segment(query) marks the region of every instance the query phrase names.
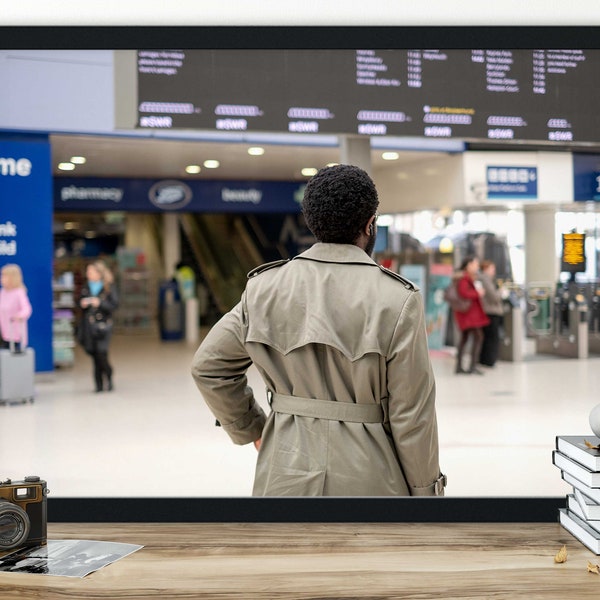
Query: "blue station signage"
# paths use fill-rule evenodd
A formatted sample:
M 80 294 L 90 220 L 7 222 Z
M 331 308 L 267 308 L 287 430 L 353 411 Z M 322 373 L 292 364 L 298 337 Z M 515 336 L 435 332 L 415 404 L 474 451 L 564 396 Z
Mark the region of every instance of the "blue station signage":
M 125 211 L 148 212 L 244 213 L 299 213 L 305 182 L 224 181 L 172 180 L 84 178 L 54 178 L 54 211 Z
M 519 199 L 532 200 L 537 199 L 538 194 L 537 183 L 538 179 L 537 174 L 537 167 L 515 166 L 488 166 L 486 174 L 487 176 L 487 197 L 490 199 Z

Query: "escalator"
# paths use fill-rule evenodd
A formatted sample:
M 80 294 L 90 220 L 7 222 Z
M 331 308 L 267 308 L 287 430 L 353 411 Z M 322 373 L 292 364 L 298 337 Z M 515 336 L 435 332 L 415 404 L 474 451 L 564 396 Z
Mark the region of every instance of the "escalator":
M 203 282 L 208 289 L 214 316 L 220 316 L 229 310 L 238 302 L 246 284 L 248 272 L 260 264 L 277 260 L 292 258 L 314 243 L 314 238 L 306 226 L 301 214 L 229 214 L 181 213 L 179 217 L 182 236 L 182 258 L 195 269 L 198 281 Z
M 209 290 L 216 309 L 222 314 L 228 311 L 238 302 L 246 284 L 248 271 L 264 262 L 264 258 L 253 238 L 248 232 L 240 217 L 220 214 L 180 214 L 181 229 L 199 271 Z

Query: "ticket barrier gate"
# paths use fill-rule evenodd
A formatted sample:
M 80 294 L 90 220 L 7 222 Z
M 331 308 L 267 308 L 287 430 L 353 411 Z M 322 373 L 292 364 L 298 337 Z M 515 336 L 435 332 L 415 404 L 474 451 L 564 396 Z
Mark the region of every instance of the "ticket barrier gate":
M 503 318 L 502 334 L 500 339 L 499 358 L 502 360 L 512 362 L 520 362 L 523 358 L 523 346 L 524 332 L 522 311 L 520 303 L 519 293 L 521 290 L 515 288 L 509 292 L 508 297 L 503 300 L 503 307 L 504 311 Z
M 527 293 L 527 314 L 526 329 L 527 337 L 534 338 L 540 335 L 548 335 L 552 333 L 552 299 L 554 286 L 550 283 L 538 282 L 529 285 Z
M 543 354 L 552 354 L 569 358 L 589 358 L 589 338 L 588 305 L 587 300 L 575 284 L 566 284 L 559 287 L 554 297 L 552 309 L 552 329 L 549 333 L 536 335 L 536 353 Z

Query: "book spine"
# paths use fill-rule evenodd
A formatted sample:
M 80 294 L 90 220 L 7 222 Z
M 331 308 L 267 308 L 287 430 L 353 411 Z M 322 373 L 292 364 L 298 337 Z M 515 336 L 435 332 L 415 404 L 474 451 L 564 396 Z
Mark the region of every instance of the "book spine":
M 595 503 L 600 504 L 600 490 L 598 489 L 591 488 L 580 481 L 565 471 L 561 471 L 561 476 L 564 481 L 569 484 L 574 488 L 577 489 L 586 496 L 595 502 Z
M 553 464 L 562 470 L 568 473 L 589 487 L 599 489 L 600 487 L 600 472 L 593 472 L 569 458 L 557 450 L 554 450 L 552 456 Z
M 573 489 L 575 498 L 577 502 L 585 516 L 589 520 L 600 520 L 600 505 L 591 498 L 587 497 L 582 491 L 574 487 Z
M 589 468 L 587 464 L 584 462 L 585 458 L 579 453 L 577 448 L 563 439 L 557 436 L 556 450 L 565 456 Z
M 575 514 L 566 509 L 559 509 L 559 521 L 562 526 L 578 540 L 590 550 L 598 556 L 600 553 L 600 540 L 593 532 L 586 523 Z
M 557 450 L 566 456 L 579 463 L 592 471 L 600 471 L 600 464 L 597 456 L 595 456 L 589 453 L 584 449 L 561 437 L 562 436 L 556 436 L 556 450 Z

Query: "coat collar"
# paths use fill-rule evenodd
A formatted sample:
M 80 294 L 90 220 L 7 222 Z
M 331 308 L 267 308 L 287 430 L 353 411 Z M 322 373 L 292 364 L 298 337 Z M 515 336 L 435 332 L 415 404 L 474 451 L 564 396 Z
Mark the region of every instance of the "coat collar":
M 320 262 L 335 263 L 364 264 L 377 266 L 377 263 L 360 248 L 358 246 L 350 244 L 324 243 L 318 242 L 304 252 L 294 258 L 297 259 L 306 259 Z

